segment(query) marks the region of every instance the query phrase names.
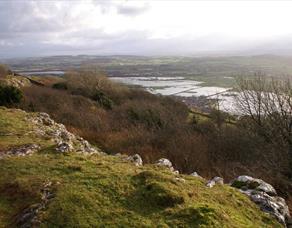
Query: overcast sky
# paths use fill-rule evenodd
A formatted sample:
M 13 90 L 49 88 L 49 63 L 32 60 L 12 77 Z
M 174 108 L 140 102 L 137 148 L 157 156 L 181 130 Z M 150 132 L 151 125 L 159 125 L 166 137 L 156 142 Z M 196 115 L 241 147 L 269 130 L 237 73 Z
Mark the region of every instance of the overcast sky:
M 194 55 L 218 53 L 290 53 L 292 46 L 292 1 L 201 1 L 164 0 L 142 1 L 135 0 L 121 1 L 95 1 L 91 0 L 53 1 L 0 0 L 0 58 L 72 54 L 95 54 L 99 55 L 122 54 L 149 55 Z

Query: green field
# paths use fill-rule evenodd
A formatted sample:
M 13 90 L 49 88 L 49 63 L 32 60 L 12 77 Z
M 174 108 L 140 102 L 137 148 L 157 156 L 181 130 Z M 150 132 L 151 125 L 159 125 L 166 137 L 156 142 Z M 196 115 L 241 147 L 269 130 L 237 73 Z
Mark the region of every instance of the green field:
M 83 67 L 94 67 L 104 72 L 110 76 L 136 76 L 147 77 L 151 76 L 160 77 L 175 77 L 180 76 L 196 80 L 205 82 L 204 86 L 232 87 L 235 81 L 229 77 L 235 77 L 239 75 L 252 75 L 259 72 L 265 73 L 268 76 L 280 77 L 292 75 L 292 57 L 288 56 L 261 55 L 257 56 L 241 56 L 219 57 L 180 57 L 174 56 L 154 57 L 132 56 L 93 56 L 82 55 L 78 56 L 60 56 L 37 58 L 15 59 L 7 60 L 3 62 L 11 66 L 13 70 L 20 71 L 24 71 L 61 70 L 65 71 L 71 69 Z

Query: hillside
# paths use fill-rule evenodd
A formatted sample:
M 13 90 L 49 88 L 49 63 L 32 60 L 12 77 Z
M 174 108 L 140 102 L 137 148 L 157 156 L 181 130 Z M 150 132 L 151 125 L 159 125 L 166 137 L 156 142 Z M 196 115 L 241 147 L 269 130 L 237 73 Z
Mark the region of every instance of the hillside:
M 127 156 L 120 155 L 114 156 L 106 155 L 90 145 L 84 140 L 67 132 L 63 126 L 55 123 L 46 114 L 28 113 L 20 110 L 0 108 L 0 227 L 12 227 L 16 226 L 25 227 L 37 226 L 46 227 L 220 227 L 282 227 L 271 215 L 260 211 L 259 207 L 237 190 L 226 185 L 216 185 L 212 188 L 206 187 L 206 180 L 202 178 L 178 174 L 167 168 L 156 165 L 137 166 L 127 160 Z M 61 140 L 68 141 L 62 145 Z

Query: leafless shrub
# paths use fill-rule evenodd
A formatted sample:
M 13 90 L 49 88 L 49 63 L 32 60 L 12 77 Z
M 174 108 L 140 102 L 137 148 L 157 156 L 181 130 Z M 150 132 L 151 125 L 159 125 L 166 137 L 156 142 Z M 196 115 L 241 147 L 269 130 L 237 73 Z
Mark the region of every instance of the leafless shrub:
M 266 76 L 261 74 L 252 79 L 246 79 L 242 77 L 238 79 L 237 83 L 238 85 L 237 89 L 238 91 L 237 102 L 238 106 L 242 113 L 248 117 L 248 125 L 245 125 L 250 128 L 250 132 L 254 133 L 264 138 L 266 142 L 275 146 L 278 150 L 278 157 L 283 157 L 282 152 L 285 151 L 288 159 L 290 162 L 290 169 L 292 172 L 292 84 L 289 78 L 283 80 L 264 77 Z
M 6 76 L 11 73 L 11 71 L 7 65 L 1 64 L 0 65 L 0 78 L 4 78 Z

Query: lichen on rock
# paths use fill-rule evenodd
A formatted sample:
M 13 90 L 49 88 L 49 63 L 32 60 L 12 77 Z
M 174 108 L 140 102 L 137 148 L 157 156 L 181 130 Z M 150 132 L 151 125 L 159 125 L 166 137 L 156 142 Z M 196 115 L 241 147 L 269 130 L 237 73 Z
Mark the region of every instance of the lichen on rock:
M 133 163 L 137 166 L 141 166 L 143 165 L 143 161 L 140 155 L 138 154 L 134 154 L 136 155 L 132 155 L 128 157 L 127 156 L 127 160 Z
M 206 186 L 210 188 L 214 187 L 216 184 L 220 184 L 223 185 L 224 183 L 224 179 L 220 177 L 217 176 L 207 182 Z
M 286 221 L 290 218 L 289 209 L 284 199 L 278 196 L 276 191 L 273 186 L 260 179 L 255 178 L 248 176 L 239 176 L 231 182 L 231 187 L 239 188 L 241 192 L 248 196 L 254 202 L 259 205 L 262 210 L 271 214 L 275 216 L 279 222 L 286 225 Z
M 26 145 L 17 146 L 19 147 L 14 147 L 5 151 L 3 152 L 5 153 L 0 154 L 0 158 L 2 158 L 8 156 L 25 156 L 30 155 L 38 151 L 41 147 L 39 145 L 35 144 L 24 144 Z
M 172 164 L 171 161 L 165 158 L 162 158 L 160 159 L 155 163 L 156 165 L 166 167 L 173 171 L 174 169 Z
M 50 117 L 47 113 L 37 113 L 36 115 L 28 115 L 27 120 L 34 124 L 36 132 L 42 137 L 49 138 L 56 143 L 56 151 L 61 152 L 71 152 L 73 151 L 81 153 L 100 153 L 97 149 L 90 145 L 88 141 L 84 140 L 82 137 L 76 136 L 67 130 L 65 126 L 62 124 L 57 123 L 52 119 Z

